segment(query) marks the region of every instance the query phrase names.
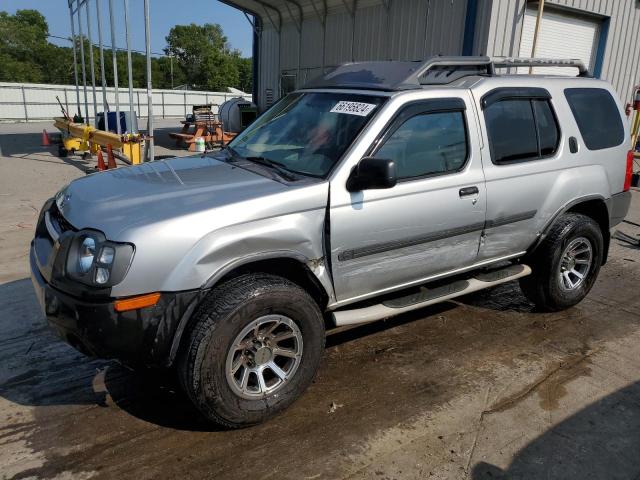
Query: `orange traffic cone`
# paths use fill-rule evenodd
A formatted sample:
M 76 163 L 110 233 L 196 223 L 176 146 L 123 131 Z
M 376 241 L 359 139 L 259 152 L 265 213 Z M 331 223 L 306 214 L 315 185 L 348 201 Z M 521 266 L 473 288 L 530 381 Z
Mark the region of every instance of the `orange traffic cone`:
M 109 169 L 113 169 L 117 168 L 111 145 L 107 145 L 107 155 L 108 159 L 107 168 Z
M 50 146 L 49 136 L 48 135 L 45 128 L 42 132 L 42 136 L 41 145 L 44 146 Z
M 106 170 L 107 168 L 105 164 L 101 150 L 98 150 L 97 155 L 98 158 L 97 163 L 97 170 L 100 171 Z

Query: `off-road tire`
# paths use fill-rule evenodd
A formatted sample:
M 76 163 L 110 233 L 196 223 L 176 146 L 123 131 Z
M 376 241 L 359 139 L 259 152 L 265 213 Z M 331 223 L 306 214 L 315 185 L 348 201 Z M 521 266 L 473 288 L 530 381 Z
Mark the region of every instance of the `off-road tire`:
M 291 405 L 312 383 L 320 363 L 324 348 L 325 336 L 323 317 L 317 304 L 308 293 L 299 286 L 279 276 L 257 273 L 238 276 L 213 289 L 197 309 L 179 354 L 178 363 L 178 376 L 182 387 L 194 404 L 205 417 L 228 428 L 237 428 L 261 423 Z M 233 392 L 227 380 L 225 372 L 226 359 L 230 346 L 236 337 L 246 326 L 259 317 L 274 314 L 284 315 L 293 320 L 300 330 L 303 340 L 302 358 L 298 367 L 291 379 L 277 391 L 260 399 L 245 399 Z
M 560 311 L 576 305 L 586 296 L 594 284 L 599 272 L 602 262 L 604 246 L 603 233 L 599 225 L 591 218 L 583 214 L 570 213 L 561 215 L 552 226 L 545 238 L 530 258 L 524 260 L 532 269 L 532 274 L 520 279 L 520 285 L 524 295 L 542 311 Z M 581 237 L 585 238 L 590 242 L 592 249 L 592 257 L 591 264 L 582 282 L 575 290 L 569 291 L 562 288 L 559 273 L 562 254 L 571 241 Z

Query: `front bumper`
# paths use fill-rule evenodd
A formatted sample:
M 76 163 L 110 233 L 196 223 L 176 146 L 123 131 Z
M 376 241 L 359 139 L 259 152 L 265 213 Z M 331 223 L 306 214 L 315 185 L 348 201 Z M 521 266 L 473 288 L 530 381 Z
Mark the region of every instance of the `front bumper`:
M 49 324 L 61 338 L 81 352 L 89 356 L 110 359 L 117 359 L 127 363 L 140 364 L 152 366 L 165 366 L 171 363 L 175 347 L 173 341 L 179 325 L 183 328 L 188 316 L 201 296 L 202 291 L 193 291 L 170 293 L 163 293 L 155 306 L 124 312 L 117 312 L 114 308 L 113 299 L 93 300 L 80 299 L 62 292 L 48 284 L 40 272 L 36 261 L 34 247 L 32 243 L 30 254 L 31 277 L 38 300 Z

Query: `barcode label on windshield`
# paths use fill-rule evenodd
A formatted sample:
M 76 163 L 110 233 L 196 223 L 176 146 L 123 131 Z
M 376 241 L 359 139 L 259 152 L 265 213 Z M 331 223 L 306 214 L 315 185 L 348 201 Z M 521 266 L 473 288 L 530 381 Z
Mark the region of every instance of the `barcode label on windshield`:
M 358 102 L 344 101 L 340 101 L 329 111 L 332 113 L 339 113 L 355 115 L 362 116 L 367 116 L 376 106 L 375 104 L 371 104 Z

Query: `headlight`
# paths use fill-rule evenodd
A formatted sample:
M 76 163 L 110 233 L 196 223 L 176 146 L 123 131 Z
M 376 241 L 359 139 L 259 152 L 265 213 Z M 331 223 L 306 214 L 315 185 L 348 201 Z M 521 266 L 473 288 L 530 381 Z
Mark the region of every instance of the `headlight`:
M 79 273 L 86 274 L 91 268 L 93 264 L 95 258 L 95 254 L 96 244 L 95 239 L 91 237 L 86 237 L 82 242 L 80 246 L 80 251 L 78 255 L 78 269 Z
M 107 241 L 103 234 L 99 232 L 84 230 L 76 233 L 69 250 L 67 261 L 67 276 L 88 285 L 99 287 L 109 287 L 122 281 L 127 272 L 133 257 L 134 250 L 131 244 Z

